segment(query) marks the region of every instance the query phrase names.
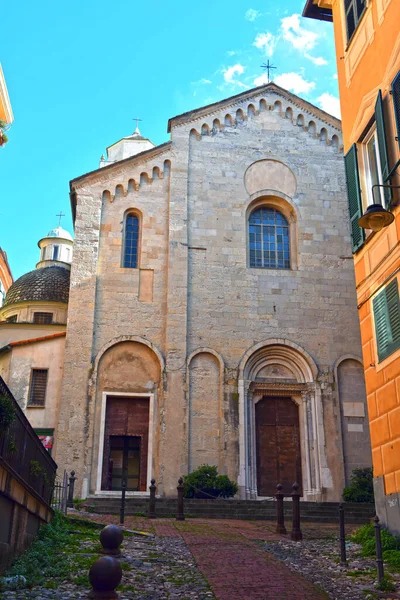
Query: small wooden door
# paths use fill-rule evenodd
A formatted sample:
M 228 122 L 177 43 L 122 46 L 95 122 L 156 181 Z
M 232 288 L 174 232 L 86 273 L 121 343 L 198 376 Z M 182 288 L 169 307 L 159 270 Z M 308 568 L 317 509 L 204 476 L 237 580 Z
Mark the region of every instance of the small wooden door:
M 300 485 L 299 490 L 302 494 L 302 482 L 300 444 L 298 407 L 290 398 L 280 397 L 265 397 L 255 405 L 256 436 L 257 480 L 258 496 L 274 496 L 278 482 L 283 485 L 283 493 L 290 495 L 294 481 Z
M 126 491 L 139 491 L 140 473 L 140 454 L 141 438 L 137 436 L 110 436 L 109 445 L 108 484 L 107 490 L 122 490 L 122 479 L 126 476 Z

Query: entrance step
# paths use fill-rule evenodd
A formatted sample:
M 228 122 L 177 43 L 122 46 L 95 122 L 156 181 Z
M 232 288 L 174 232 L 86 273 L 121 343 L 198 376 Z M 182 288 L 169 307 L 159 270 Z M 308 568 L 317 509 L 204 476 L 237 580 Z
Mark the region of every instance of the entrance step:
M 185 514 L 189 517 L 204 518 L 257 520 L 274 520 L 276 516 L 276 505 L 274 501 L 236 500 L 225 500 L 221 499 L 211 500 L 188 499 L 184 501 Z M 332 502 L 326 503 L 300 502 L 301 517 L 303 521 L 314 522 L 337 523 L 339 504 Z M 369 504 L 344 503 L 345 521 L 350 524 L 363 524 L 370 521 L 375 513 L 375 505 Z M 120 498 L 89 497 L 83 505 L 88 511 L 103 514 L 119 514 Z M 128 498 L 126 500 L 125 515 L 148 515 L 149 498 Z M 156 513 L 158 517 L 174 517 L 177 509 L 177 499 L 162 498 L 156 500 Z M 284 503 L 284 512 L 287 519 L 291 518 L 292 503 L 289 501 Z

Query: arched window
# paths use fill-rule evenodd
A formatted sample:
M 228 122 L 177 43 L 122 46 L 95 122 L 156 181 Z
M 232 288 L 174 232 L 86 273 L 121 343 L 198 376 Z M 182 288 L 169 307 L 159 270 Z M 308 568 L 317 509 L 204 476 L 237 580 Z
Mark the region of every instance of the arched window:
M 264 206 L 254 210 L 250 215 L 249 220 L 249 231 L 250 267 L 263 268 L 267 268 L 290 269 L 290 263 L 289 224 L 285 217 L 279 212 L 273 208 Z
M 125 218 L 123 262 L 123 268 L 138 268 L 139 235 L 139 219 L 137 215 L 133 213 L 128 213 Z

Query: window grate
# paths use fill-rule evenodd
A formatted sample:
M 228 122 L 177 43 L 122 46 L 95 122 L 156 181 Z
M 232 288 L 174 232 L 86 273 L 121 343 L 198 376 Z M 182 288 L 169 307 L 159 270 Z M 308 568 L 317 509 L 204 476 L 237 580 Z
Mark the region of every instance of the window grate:
M 48 369 L 32 369 L 30 390 L 29 391 L 28 406 L 45 406 L 45 400 L 47 384 L 48 373 Z
M 53 313 L 41 312 L 34 312 L 33 322 L 37 324 L 51 324 L 53 321 Z
M 249 219 L 249 237 L 250 267 L 263 268 L 267 268 L 290 269 L 289 225 L 285 217 L 279 212 L 272 208 L 266 207 L 262 207 L 252 212 Z

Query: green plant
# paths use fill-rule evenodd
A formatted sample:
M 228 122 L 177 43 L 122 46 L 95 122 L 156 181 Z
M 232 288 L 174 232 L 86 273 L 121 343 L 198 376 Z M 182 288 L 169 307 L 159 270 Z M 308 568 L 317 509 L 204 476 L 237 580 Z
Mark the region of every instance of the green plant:
M 16 410 L 13 399 L 7 395 L 3 394 L 0 397 L 0 431 L 5 432 L 10 426 L 16 418 Z
M 17 448 L 16 444 L 14 440 L 10 440 L 8 446 L 9 452 L 12 453 L 16 452 Z
M 390 550 L 385 550 L 383 553 L 383 558 L 386 563 L 395 570 L 399 572 L 400 572 L 400 550 L 398 549 L 388 549 Z
M 79 511 L 80 510 L 82 505 L 86 500 L 87 499 L 77 498 L 73 498 L 73 505 L 75 509 Z
M 350 484 L 344 488 L 342 496 L 345 502 L 368 503 L 374 503 L 373 478 L 372 468 L 355 468 L 352 472 Z
M 232 497 L 238 492 L 238 487 L 236 483 L 232 481 L 225 475 L 218 475 L 218 471 L 216 466 L 205 465 L 201 465 L 198 469 L 184 477 L 184 498 L 201 498 Z
M 376 554 L 374 526 L 371 524 L 366 524 L 356 531 L 351 540 L 361 545 L 362 549 L 362 556 L 373 556 Z M 400 537 L 394 536 L 385 529 L 381 529 L 381 538 L 382 552 L 394 550 L 400 550 Z
M 8 137 L 5 133 L 4 131 L 7 126 L 7 124 L 4 120 L 0 120 L 0 146 L 1 146 L 8 142 Z
M 376 586 L 377 589 L 382 590 L 380 591 L 392 592 L 396 591 L 396 587 L 394 584 L 387 575 L 384 575 L 383 579 Z

